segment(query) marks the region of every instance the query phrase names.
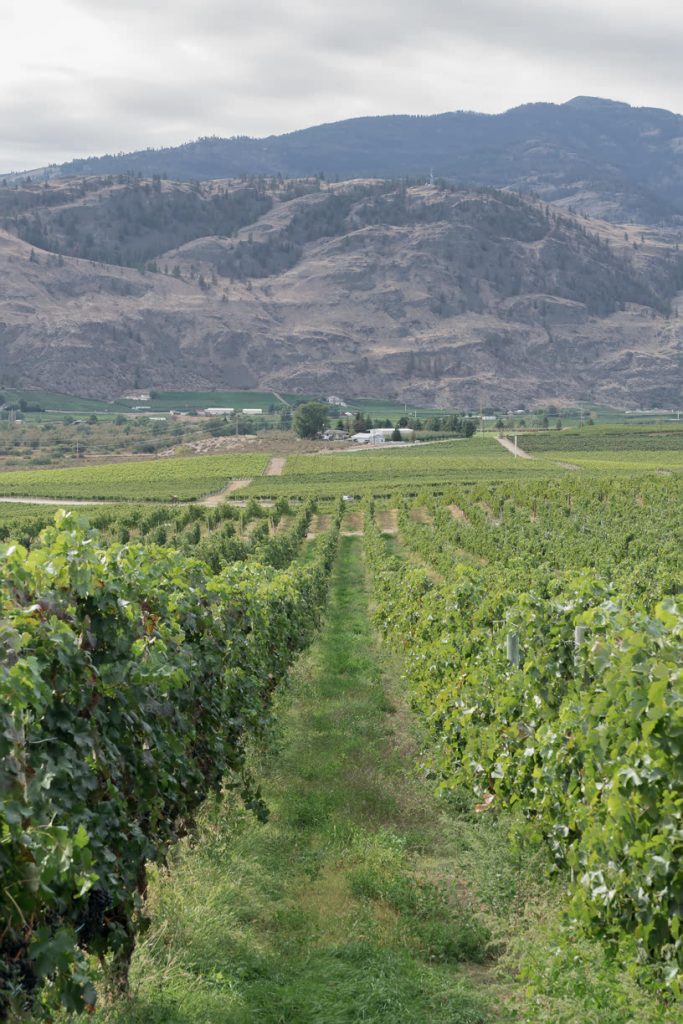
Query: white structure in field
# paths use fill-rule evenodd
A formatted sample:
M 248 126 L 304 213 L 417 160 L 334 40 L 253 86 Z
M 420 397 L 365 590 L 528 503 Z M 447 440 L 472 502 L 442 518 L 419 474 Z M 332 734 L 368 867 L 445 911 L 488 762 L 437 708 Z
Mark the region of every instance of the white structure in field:
M 262 408 L 244 408 L 242 411 L 243 414 L 250 415 L 262 415 Z
M 394 428 L 374 428 L 368 431 L 360 432 L 352 436 L 352 440 L 359 444 L 368 444 L 372 445 L 383 444 L 392 440 L 392 436 L 394 432 Z M 414 440 L 414 430 L 411 428 L 399 428 L 400 437 L 402 442 Z
M 206 415 L 213 416 L 218 416 L 229 415 L 234 412 L 234 408 L 222 407 L 210 407 L 203 410 Z

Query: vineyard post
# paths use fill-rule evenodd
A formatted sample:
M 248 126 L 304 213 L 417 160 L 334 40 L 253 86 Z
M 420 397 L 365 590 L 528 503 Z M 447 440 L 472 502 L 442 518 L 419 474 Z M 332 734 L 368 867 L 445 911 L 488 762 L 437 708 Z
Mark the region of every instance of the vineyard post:
M 512 632 L 508 632 L 506 645 L 507 651 L 507 658 L 508 662 L 516 667 L 519 667 L 519 639 L 516 633 Z
M 578 663 L 580 650 L 585 640 L 586 632 L 586 627 L 583 625 L 575 625 L 574 636 L 575 662 Z

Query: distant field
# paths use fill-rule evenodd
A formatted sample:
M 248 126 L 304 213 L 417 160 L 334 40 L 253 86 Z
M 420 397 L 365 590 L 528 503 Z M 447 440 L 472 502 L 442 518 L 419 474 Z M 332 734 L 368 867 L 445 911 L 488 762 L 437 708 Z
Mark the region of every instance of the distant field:
M 583 469 L 613 472 L 653 472 L 660 471 L 683 472 L 683 450 L 666 450 L 658 451 L 615 449 L 604 449 L 587 452 L 568 451 L 552 453 L 565 461 Z M 550 459 L 550 452 L 545 458 Z
M 248 408 L 262 408 L 265 413 L 270 405 L 276 405 L 280 410 L 284 405 L 272 392 L 256 391 L 158 391 L 153 389 L 154 397 L 148 400 L 119 398 L 111 401 L 84 398 L 41 390 L 16 389 L 0 387 L 0 392 L 11 402 L 18 403 L 22 400 L 32 404 L 38 404 L 44 409 L 64 413 L 90 413 L 113 414 L 129 411 L 137 405 L 149 406 L 152 411 L 166 411 L 173 409 L 184 411 L 211 406 L 225 406 L 239 409 Z
M 638 426 L 623 427 L 587 428 L 570 431 L 548 431 L 531 434 L 518 435 L 518 440 L 521 447 L 530 453 L 582 452 L 587 453 L 600 451 L 683 452 L 683 423 L 679 428 L 676 424 L 662 425 L 655 428 Z
M 154 396 L 149 401 L 133 400 L 121 400 L 119 404 L 130 409 L 137 405 L 149 406 L 154 411 L 167 411 L 171 409 L 182 411 L 212 407 L 225 407 L 240 410 L 247 408 L 261 408 L 265 414 L 269 406 L 274 405 L 281 409 L 285 406 L 272 392 L 254 391 L 155 391 Z
M 388 444 L 374 448 L 361 447 L 357 452 L 316 455 L 295 455 L 288 458 L 285 470 L 285 475 L 357 477 L 389 477 L 394 474 L 410 476 L 427 468 L 430 472 L 435 469 L 446 474 L 453 469 L 485 467 L 495 469 L 512 461 L 508 453 L 490 438 L 475 438 L 396 448 Z
M 629 426 L 642 424 L 663 423 L 671 423 L 677 414 L 671 410 L 663 411 L 627 411 L 580 401 L 577 407 L 582 408 L 584 420 L 591 415 L 601 424 L 609 424 Z M 560 415 L 564 418 L 570 418 L 567 413 L 560 411 Z M 576 415 L 572 414 L 571 419 Z
M 449 408 L 424 407 L 410 403 L 405 403 L 393 400 L 385 400 L 369 398 L 347 399 L 347 406 L 350 411 L 360 410 L 374 418 L 381 419 L 388 418 L 394 422 L 399 418 L 405 415 L 411 417 L 414 413 L 423 418 L 432 415 L 441 415 L 462 411 L 453 407 Z
M 114 414 L 123 410 L 126 407 L 117 403 L 93 399 L 83 398 L 40 390 L 17 389 L 0 387 L 0 391 L 10 403 L 18 403 L 23 400 L 31 404 L 39 404 L 42 408 L 65 413 L 77 412 L 100 413 L 107 413 Z
M 31 496 L 51 498 L 84 498 L 110 500 L 166 500 L 173 497 L 188 500 L 219 491 L 227 485 L 231 479 L 248 477 L 262 473 L 268 461 L 267 456 L 234 454 L 230 455 L 202 456 L 110 464 L 82 468 L 9 472 L 0 474 L 0 496 Z
M 370 493 L 378 496 L 391 493 L 413 494 L 423 488 L 446 487 L 454 482 L 468 482 L 522 476 L 526 477 L 565 472 L 561 468 L 551 463 L 516 460 L 491 437 L 487 436 L 398 448 L 387 445 L 374 450 L 362 448 L 356 452 L 313 455 L 295 455 L 288 457 L 283 476 L 255 479 L 245 493 L 262 497 L 307 494 L 331 497 L 341 492 L 353 494 Z
M 637 472 L 658 471 L 683 471 L 683 430 L 673 423 L 664 428 L 663 424 L 655 428 L 648 428 L 636 426 L 622 427 L 586 428 L 574 431 L 550 431 L 534 434 L 525 434 L 518 437 L 520 446 L 538 461 L 561 460 L 588 471 Z
M 155 397 L 147 401 L 118 398 L 110 401 L 81 397 L 39 389 L 0 387 L 0 392 L 13 402 L 26 401 L 60 413 L 88 413 L 113 414 L 128 411 L 137 404 L 149 405 L 152 411 L 167 411 L 171 409 L 183 411 L 210 406 L 225 406 L 239 409 L 254 407 L 266 409 L 270 406 L 295 405 L 303 401 L 320 400 L 321 396 L 280 393 L 278 398 L 273 391 L 253 390 L 152 390 Z M 394 421 L 403 415 L 425 417 L 464 411 L 460 406 L 428 406 L 396 400 L 367 397 L 349 397 L 342 394 L 350 411 L 360 410 L 377 419 L 389 418 Z M 584 403 L 584 419 L 592 413 L 599 418 L 599 429 L 607 425 L 632 427 L 643 424 L 670 427 L 683 427 L 683 423 L 676 423 L 673 412 L 657 413 L 650 412 L 630 413 Z M 558 411 L 565 424 L 578 422 L 578 411 Z M 528 427 L 538 421 L 543 413 L 524 413 Z M 488 419 L 485 425 L 487 430 L 493 429 L 493 421 Z
M 464 485 L 486 481 L 539 478 L 565 473 L 570 465 L 585 473 L 671 472 L 683 470 L 683 430 L 645 430 L 638 428 L 597 428 L 574 432 L 554 431 L 520 436 L 520 446 L 534 455 L 531 460 L 516 459 L 489 434 L 466 440 L 457 440 L 399 448 L 388 445 L 375 449 L 362 448 L 357 451 L 288 456 L 283 477 L 255 479 L 244 493 L 262 498 L 313 494 L 328 499 L 339 493 L 402 496 L 432 489 L 442 490 L 455 483 Z
M 623 473 L 683 472 L 683 428 L 673 424 L 651 428 L 608 425 L 572 430 L 551 430 L 520 435 L 520 446 L 533 456 L 530 460 L 516 459 L 490 434 L 405 447 L 387 445 L 344 452 L 324 451 L 315 455 L 293 454 L 286 457 L 283 476 L 263 476 L 269 454 L 235 454 L 180 457 L 72 468 L 20 470 L 0 473 L 0 495 L 68 499 L 140 501 L 189 500 L 222 491 L 233 478 L 254 478 L 252 483 L 233 497 L 276 498 L 281 495 L 296 499 L 312 495 L 329 501 L 341 493 L 391 498 L 432 490 L 443 493 L 450 485 L 563 475 L 574 466 L 580 473 Z M 213 401 L 230 399 L 237 405 L 237 393 L 210 393 Z M 266 393 L 251 393 L 251 401 L 265 400 Z M 165 393 L 177 397 L 183 393 Z

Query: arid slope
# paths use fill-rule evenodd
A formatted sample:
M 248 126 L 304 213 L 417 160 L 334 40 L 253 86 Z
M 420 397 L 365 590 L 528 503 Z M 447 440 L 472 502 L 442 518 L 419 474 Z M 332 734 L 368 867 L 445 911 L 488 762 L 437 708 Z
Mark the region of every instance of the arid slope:
M 160 248 L 168 238 L 187 237 L 190 214 L 176 231 L 169 198 L 163 232 L 151 219 L 143 197 L 162 198 L 180 188 L 165 181 L 154 190 L 127 184 L 146 217 L 126 219 L 126 252 L 141 247 L 153 272 L 57 254 L 82 251 L 89 237 L 106 247 L 126 197 L 106 213 L 112 186 L 96 179 L 83 198 L 54 199 L 38 225 L 51 253 L 16 237 L 16 221 L 0 232 L 0 381 L 112 397 L 134 386 L 187 388 L 267 386 L 290 391 L 382 396 L 473 405 L 481 401 L 509 405 L 537 400 L 572 401 L 582 398 L 633 406 L 671 406 L 679 400 L 683 378 L 677 294 L 683 287 L 676 237 L 564 216 L 550 207 L 502 192 L 403 186 L 368 180 L 325 186 L 262 185 L 248 195 L 249 215 L 241 205 L 223 206 L 234 220 L 229 234 L 196 235 L 211 218 L 202 210 L 195 237 L 163 252 Z M 191 202 L 209 202 L 238 188 L 235 183 L 212 183 Z

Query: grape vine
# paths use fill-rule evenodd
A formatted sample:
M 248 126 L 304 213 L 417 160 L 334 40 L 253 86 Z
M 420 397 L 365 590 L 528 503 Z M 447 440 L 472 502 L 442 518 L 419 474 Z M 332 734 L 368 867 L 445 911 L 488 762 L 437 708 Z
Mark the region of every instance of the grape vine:
M 153 544 L 103 544 L 99 535 L 71 516 L 60 512 L 56 526 L 45 529 L 30 550 L 11 544 L 0 548 L 0 638 L 2 645 L 0 731 L 0 871 L 4 880 L 0 897 L 0 1019 L 25 1012 L 46 1017 L 57 1004 L 76 1011 L 95 1002 L 89 958 L 93 953 L 107 962 L 111 980 L 124 984 L 137 929 L 144 923 L 145 863 L 164 860 L 171 846 L 191 828 L 196 811 L 209 792 L 219 789 L 226 775 L 240 781 L 245 801 L 261 815 L 266 810 L 245 765 L 245 741 L 267 725 L 270 698 L 296 655 L 308 643 L 319 620 L 335 550 L 339 523 L 317 542 L 313 558 L 289 567 L 311 516 L 307 506 L 287 534 L 263 539 L 257 547 L 269 565 L 252 559 L 226 564 L 216 573 L 201 559 Z
M 443 790 L 466 787 L 481 813 L 516 807 L 525 832 L 543 837 L 556 869 L 566 873 L 574 921 L 620 948 L 629 943 L 633 960 L 658 964 L 667 983 L 680 995 L 683 955 L 680 916 L 683 893 L 683 694 L 681 686 L 683 615 L 671 583 L 671 567 L 638 585 L 620 569 L 616 539 L 614 551 L 615 580 L 586 569 L 553 566 L 548 542 L 545 564 L 534 564 L 534 546 L 527 554 L 503 535 L 501 509 L 490 509 L 476 520 L 472 503 L 467 506 L 469 525 L 443 520 L 432 530 L 401 516 L 402 534 L 448 575 L 442 584 L 428 570 L 392 553 L 368 511 L 365 544 L 373 575 L 379 628 L 392 644 L 402 643 L 413 704 L 434 734 L 433 768 Z M 454 533 L 462 544 L 468 529 L 475 532 L 469 547 L 480 555 L 479 563 L 457 558 L 457 545 L 438 541 Z M 571 561 L 558 530 L 555 563 Z M 488 533 L 500 535 L 498 562 Z

